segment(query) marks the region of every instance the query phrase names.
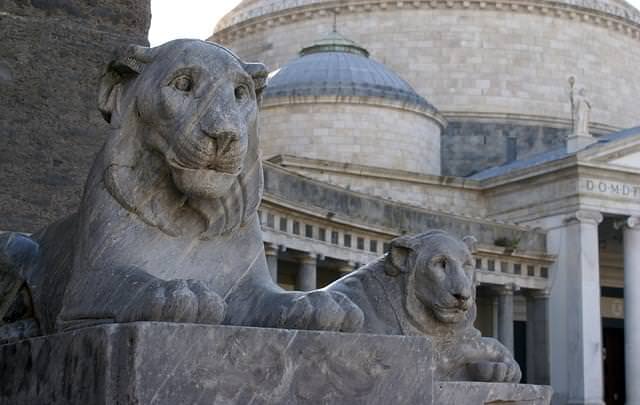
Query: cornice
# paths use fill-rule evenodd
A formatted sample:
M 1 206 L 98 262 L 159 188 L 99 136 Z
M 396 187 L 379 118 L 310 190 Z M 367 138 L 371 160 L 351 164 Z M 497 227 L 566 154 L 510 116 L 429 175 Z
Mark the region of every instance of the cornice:
M 394 109 L 421 115 L 434 121 L 444 130 L 447 126 L 447 119 L 435 109 L 426 109 L 414 104 L 380 97 L 352 96 L 343 96 L 339 95 L 331 96 L 327 96 L 303 96 L 281 97 L 265 97 L 260 105 L 261 110 L 267 110 L 272 108 L 289 106 L 299 104 L 343 104 L 366 105 Z
M 211 39 L 217 42 L 226 43 L 251 34 L 299 21 L 325 17 L 335 14 L 346 14 L 379 11 L 431 9 L 429 10 L 447 9 L 499 11 L 557 17 L 586 23 L 606 28 L 640 40 L 640 13 L 634 13 L 622 7 L 610 5 L 598 0 L 565 0 L 561 1 L 539 0 L 496 0 L 492 1 L 472 0 L 423 0 L 405 1 L 371 0 L 326 1 L 312 0 L 280 0 L 269 5 L 229 14 L 219 22 Z
M 524 125 L 540 125 L 562 129 L 570 129 L 572 124 L 571 119 L 563 117 L 555 117 L 540 115 L 512 113 L 454 110 L 440 110 L 440 112 L 448 122 L 459 121 L 472 121 L 493 123 L 494 122 L 503 122 Z M 623 128 L 593 121 L 589 123 L 591 132 L 596 135 L 607 134 L 622 130 Z

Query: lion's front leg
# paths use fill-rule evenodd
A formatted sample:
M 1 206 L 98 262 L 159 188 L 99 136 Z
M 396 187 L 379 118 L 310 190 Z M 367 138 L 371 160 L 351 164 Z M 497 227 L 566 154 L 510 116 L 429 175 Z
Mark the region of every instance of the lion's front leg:
M 364 320 L 364 315 L 361 309 L 345 295 L 339 292 L 322 290 L 316 290 L 311 292 L 299 293 L 296 297 L 288 296 L 281 297 L 278 307 L 280 309 L 277 319 L 276 327 L 289 329 L 322 330 L 346 332 L 355 332 L 361 330 Z
M 465 337 L 444 343 L 439 349 L 441 354 L 438 366 L 439 377 L 443 380 L 452 380 L 486 382 L 499 382 L 518 383 L 521 378 L 521 371 L 511 352 L 497 340 L 492 338 L 486 338 L 478 336 Z
M 467 365 L 467 372 L 472 380 L 484 382 L 505 382 L 516 383 L 520 381 L 522 374 L 519 366 L 512 354 L 504 345 L 497 340 L 492 338 L 479 338 L 468 349 L 474 351 L 470 355 L 471 361 Z
M 65 295 L 65 302 L 58 321 L 63 330 L 103 323 L 149 321 L 214 324 L 220 324 L 224 318 L 226 306 L 224 300 L 205 283 L 198 280 L 186 280 L 182 279 L 166 280 L 155 277 L 143 270 L 137 269 L 125 268 L 112 271 L 103 271 L 86 274 L 73 280 L 68 290 L 74 293 Z M 85 286 L 92 286 L 91 290 Z
M 361 330 L 364 320 L 364 315 L 361 309 L 345 295 L 339 292 L 323 290 L 316 290 L 308 292 L 288 292 L 274 285 L 268 286 L 260 284 L 240 287 L 227 298 L 228 313 L 224 323 L 234 325 L 292 329 L 355 332 Z
M 225 304 L 223 299 L 209 288 L 204 282 L 197 280 L 157 280 L 150 283 L 127 305 L 121 311 L 116 317 L 116 322 L 155 321 L 189 323 L 218 324 L 224 319 L 225 309 Z

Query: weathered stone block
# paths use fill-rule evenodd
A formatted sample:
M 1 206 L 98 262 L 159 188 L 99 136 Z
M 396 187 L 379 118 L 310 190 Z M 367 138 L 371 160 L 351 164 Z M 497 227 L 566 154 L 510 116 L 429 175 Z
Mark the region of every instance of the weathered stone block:
M 131 323 L 99 326 L 0 346 L 0 404 L 283 404 L 307 403 L 320 404 L 430 404 L 432 399 L 432 353 L 430 339 L 419 337 L 384 336 L 251 328 L 160 323 Z
M 552 388 L 545 386 L 515 384 L 492 384 L 460 382 L 440 382 L 435 384 L 434 389 L 434 404 L 488 404 L 495 405 L 546 405 L 550 403 L 552 392 Z
M 113 56 L 115 50 L 131 43 L 146 44 L 150 17 L 150 0 L 103 0 L 99 1 L 73 0 L 5 0 L 0 2 L 0 82 L 0 135 L 2 142 L 0 149 L 0 230 L 34 232 L 43 226 L 76 210 L 90 165 L 108 133 L 108 128 L 97 109 L 97 86 L 105 66 Z

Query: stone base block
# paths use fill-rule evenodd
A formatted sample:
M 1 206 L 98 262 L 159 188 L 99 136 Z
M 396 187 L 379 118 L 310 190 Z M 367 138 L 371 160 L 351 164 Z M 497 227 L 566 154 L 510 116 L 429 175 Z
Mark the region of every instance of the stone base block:
M 493 384 L 461 382 L 437 382 L 434 387 L 434 404 L 476 404 L 509 405 L 546 405 L 550 404 L 552 395 L 552 388 L 545 386 L 515 384 Z
M 430 339 L 417 337 L 383 336 L 235 327 L 161 323 L 131 323 L 99 326 L 0 346 L 0 404 L 22 405 L 59 404 L 156 404 L 160 405 L 195 404 L 469 404 L 499 403 L 548 404 L 549 388 L 500 384 L 434 383 L 432 366 L 433 354 Z

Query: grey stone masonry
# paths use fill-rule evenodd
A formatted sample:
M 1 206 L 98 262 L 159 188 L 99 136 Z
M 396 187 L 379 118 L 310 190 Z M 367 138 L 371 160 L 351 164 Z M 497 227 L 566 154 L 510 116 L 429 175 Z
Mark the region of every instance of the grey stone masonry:
M 0 3 L 0 95 L 0 138 L 2 142 L 0 149 L 0 229 L 31 232 L 76 210 L 90 165 L 107 135 L 108 127 L 97 110 L 97 86 L 104 67 L 116 49 L 131 43 L 146 44 L 151 15 L 149 0 L 104 0 L 100 1 L 72 0 L 5 0 Z
M 271 163 L 264 162 L 264 187 L 266 196 L 274 196 L 285 201 L 310 207 L 320 207 L 333 215 L 339 215 L 359 223 L 391 229 L 404 233 L 419 233 L 431 229 L 445 229 L 456 236 L 461 237 L 472 235 L 481 243 L 491 245 L 499 238 L 506 238 L 519 241 L 519 250 L 530 252 L 546 252 L 546 245 L 544 233 L 515 226 L 434 212 L 354 192 L 294 174 Z
M 324 404 L 431 404 L 432 380 L 430 340 L 426 338 L 307 332 L 287 330 L 150 323 L 135 323 L 96 327 L 0 346 L 0 404 L 153 404 L 157 405 L 194 404 L 289 404 L 303 403 Z
M 99 326 L 0 346 L 0 404 L 133 404 L 299 404 L 448 404 L 503 403 L 547 405 L 552 390 L 547 387 L 508 384 L 438 383 L 433 381 L 431 340 L 422 337 L 387 336 L 163 323 L 131 323 Z

